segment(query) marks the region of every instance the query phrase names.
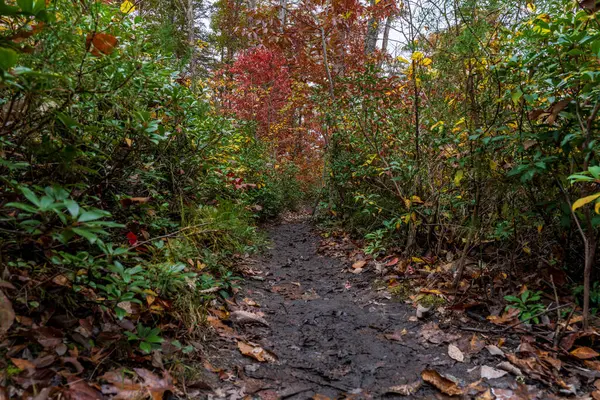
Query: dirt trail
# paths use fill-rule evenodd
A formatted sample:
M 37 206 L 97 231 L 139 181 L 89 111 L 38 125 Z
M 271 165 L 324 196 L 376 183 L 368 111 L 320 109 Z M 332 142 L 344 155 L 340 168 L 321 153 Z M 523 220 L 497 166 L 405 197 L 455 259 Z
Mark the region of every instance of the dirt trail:
M 415 315 L 415 309 L 401 302 L 385 299 L 382 293 L 372 289 L 373 276 L 366 274 L 355 275 L 344 271 L 349 263 L 317 254 L 319 239 L 309 223 L 300 221 L 272 226 L 268 232 L 272 240 L 271 250 L 254 264 L 254 268 L 262 270 L 263 281 L 248 279 L 238 297 L 249 298 L 257 302 L 270 326 L 232 324 L 243 338 L 275 353 L 278 357 L 278 363 L 260 363 L 240 355 L 228 362 L 239 365 L 238 378 L 245 382 L 237 393 L 264 399 L 278 398 L 307 399 L 319 394 L 332 398 L 347 396 L 358 399 L 388 397 L 385 393 L 388 387 L 411 383 L 419 379 L 421 372 L 428 367 L 452 375 L 466 382 L 476 381 L 479 377 L 479 370 L 466 372 L 484 361 L 487 354 L 483 351 L 462 363 L 456 362 L 447 355 L 448 345 L 441 336 L 423 341 L 422 332 L 428 321 L 410 321 L 409 317 Z M 438 391 L 425 384 L 413 398 L 432 398 Z M 239 353 L 232 342 L 221 347 L 220 352 L 226 358 Z M 384 335 L 405 330 L 400 341 L 387 339 Z M 226 398 L 235 398 L 234 391 L 221 390 L 220 395 Z M 468 343 L 471 336 L 463 333 L 463 342 Z M 442 336 L 449 333 L 433 330 Z

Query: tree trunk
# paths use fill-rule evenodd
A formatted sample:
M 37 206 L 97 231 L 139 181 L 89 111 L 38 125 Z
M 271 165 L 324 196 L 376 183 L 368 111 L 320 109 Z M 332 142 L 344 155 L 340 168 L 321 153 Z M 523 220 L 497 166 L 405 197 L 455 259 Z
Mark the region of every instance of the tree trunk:
M 374 52 L 376 48 L 377 40 L 379 29 L 378 22 L 376 18 L 372 16 L 368 22 L 367 34 L 365 40 L 365 54 L 370 54 Z M 370 0 L 370 4 L 372 8 L 375 4 L 375 0 Z
M 384 29 L 382 45 L 382 53 L 386 54 L 389 40 L 389 35 L 394 18 L 394 16 L 390 14 L 387 18 L 386 23 Z

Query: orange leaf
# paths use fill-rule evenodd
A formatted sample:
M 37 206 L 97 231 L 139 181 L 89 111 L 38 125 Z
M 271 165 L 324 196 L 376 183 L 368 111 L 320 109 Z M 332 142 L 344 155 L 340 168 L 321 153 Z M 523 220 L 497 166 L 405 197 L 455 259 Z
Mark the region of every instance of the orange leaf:
M 569 353 L 579 359 L 584 360 L 594 358 L 599 356 L 600 354 L 588 347 L 580 347 Z
M 23 359 L 11 358 L 11 362 L 18 368 L 21 370 L 26 370 L 33 369 L 33 370 L 37 367 L 31 361 Z
M 95 56 L 108 55 L 112 53 L 118 42 L 117 38 L 112 35 L 104 33 L 95 33 L 93 34 L 88 34 L 86 38 L 86 48 Z
M 451 396 L 462 395 L 463 391 L 456 383 L 449 379 L 444 377 L 434 370 L 424 370 L 421 374 L 422 379 L 426 382 L 430 383 L 439 390 L 444 393 Z
M 274 362 L 278 359 L 274 354 L 258 346 L 253 345 L 239 341 L 237 343 L 239 351 L 244 355 L 253 358 L 260 362 Z

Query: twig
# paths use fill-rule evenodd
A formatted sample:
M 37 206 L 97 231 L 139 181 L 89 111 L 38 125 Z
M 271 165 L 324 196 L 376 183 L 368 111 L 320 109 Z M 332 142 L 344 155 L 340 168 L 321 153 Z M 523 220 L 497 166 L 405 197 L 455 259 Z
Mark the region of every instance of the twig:
M 207 222 L 201 224 L 190 226 L 185 227 L 181 229 L 168 234 L 163 235 L 155 237 L 145 241 L 139 242 L 129 248 L 128 247 L 128 251 L 149 243 L 153 242 L 157 240 L 165 238 L 172 237 L 179 234 L 180 233 L 187 230 L 196 228 L 210 224 L 211 223 Z
M 558 336 L 560 329 L 560 312 L 557 308 L 556 312 L 557 316 L 555 333 L 554 337 L 553 346 L 556 348 L 558 344 Z M 555 283 L 554 284 L 553 276 L 554 275 L 550 274 L 550 279 L 552 286 L 555 298 L 555 300 L 557 307 L 560 306 L 558 295 Z

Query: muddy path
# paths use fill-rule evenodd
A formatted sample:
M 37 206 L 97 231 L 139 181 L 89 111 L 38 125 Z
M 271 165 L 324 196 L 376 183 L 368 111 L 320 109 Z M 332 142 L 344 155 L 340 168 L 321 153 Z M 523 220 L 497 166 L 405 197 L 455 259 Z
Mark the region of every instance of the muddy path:
M 233 322 L 232 326 L 239 336 L 235 340 L 217 345 L 219 355 L 211 357 L 214 364 L 228 364 L 237 376 L 229 386 L 221 384 L 213 398 L 246 398 L 269 399 L 275 398 L 308 399 L 320 394 L 329 398 L 394 398 L 388 393 L 388 388 L 418 381 L 423 370 L 429 368 L 449 374 L 466 384 L 480 379 L 480 369 L 473 367 L 490 362 L 490 355 L 480 348 L 476 354 L 469 356 L 472 334 L 441 330 L 434 320 L 414 320 L 415 309 L 409 305 L 389 299 L 389 294 L 373 289 L 374 273 L 352 274 L 348 272 L 348 262 L 318 254 L 319 237 L 308 221 L 297 221 L 273 226 L 267 230 L 272 242 L 270 251 L 254 261 L 253 268 L 261 273 L 246 281 L 238 297 L 258 303 L 258 307 L 244 307 L 250 311 L 262 314 L 269 325 Z M 257 345 L 274 353 L 279 359 L 275 362 L 259 362 L 241 355 L 235 344 L 238 339 Z M 448 356 L 448 344 L 451 341 L 464 349 L 465 362 L 457 362 Z M 424 385 L 410 398 L 431 398 L 440 394 L 432 386 Z M 509 387 L 510 379 L 502 378 L 494 381 L 495 387 Z

